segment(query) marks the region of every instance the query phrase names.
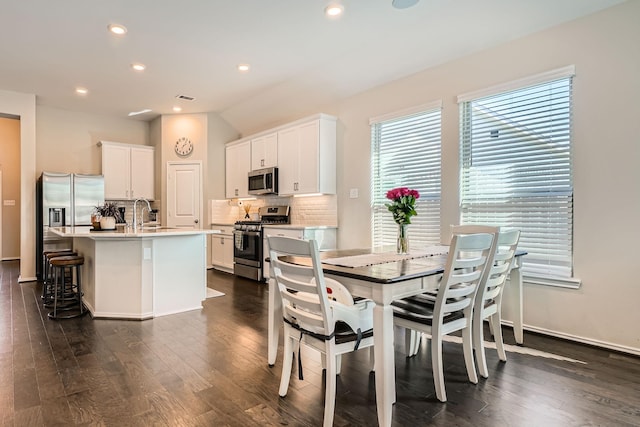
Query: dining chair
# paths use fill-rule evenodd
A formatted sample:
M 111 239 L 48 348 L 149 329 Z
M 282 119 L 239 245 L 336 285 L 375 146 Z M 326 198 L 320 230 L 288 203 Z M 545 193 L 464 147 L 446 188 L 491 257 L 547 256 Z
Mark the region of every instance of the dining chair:
M 501 361 L 506 361 L 501 325 L 501 306 L 503 290 L 508 276 L 513 266 L 515 254 L 519 240 L 520 234 L 519 230 L 500 231 L 498 236 L 497 247 L 493 264 L 490 270 L 483 292 L 478 291 L 474 305 L 473 322 L 473 340 L 479 373 L 484 378 L 488 378 L 488 371 L 485 354 L 483 324 L 485 319 L 488 319 L 494 338 L 498 355 Z
M 281 397 L 286 397 L 290 379 L 295 349 L 297 345 L 299 378 L 302 379 L 302 365 L 300 359 L 300 346 L 304 344 L 319 351 L 323 356 L 323 363 L 326 369 L 326 388 L 325 393 L 324 426 L 333 426 L 336 388 L 336 376 L 339 372 L 340 355 L 368 347 L 373 351 L 373 301 L 365 299 L 355 302 L 347 289 L 337 281 L 325 278 L 322 271 L 317 242 L 277 236 L 268 236 L 269 253 L 273 275 L 272 280 L 276 281 L 282 301 L 282 307 L 284 326 L 284 344 L 283 365 L 279 391 Z M 306 260 L 303 266 L 301 260 Z M 369 351 L 372 359 L 373 352 Z
M 499 227 L 475 224 L 467 224 L 463 225 L 450 225 L 450 230 L 451 234 L 464 234 L 487 233 L 496 235 L 500 231 Z M 422 334 L 414 330 L 407 329 L 405 332 L 405 344 L 407 357 L 415 356 L 418 352 Z M 436 300 L 438 289 L 428 291 L 415 298 L 427 304 L 434 304 Z
M 493 262 L 497 241 L 496 237 L 498 229 L 494 228 L 492 233 L 453 234 L 443 277 L 434 302 L 422 295 L 399 300 L 392 303 L 394 314 L 394 325 L 430 335 L 432 367 L 437 399 L 444 403 L 447 399 L 444 381 L 442 351 L 443 336 L 460 330 L 462 335 L 464 359 L 469 381 L 473 383 L 478 382 L 473 353 L 472 330 L 472 320 L 473 306 L 476 292 L 487 277 L 488 271 Z

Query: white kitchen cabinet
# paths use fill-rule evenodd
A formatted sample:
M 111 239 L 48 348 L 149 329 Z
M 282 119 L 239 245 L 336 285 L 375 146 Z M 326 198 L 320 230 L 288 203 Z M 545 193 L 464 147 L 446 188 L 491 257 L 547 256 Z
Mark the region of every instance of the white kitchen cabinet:
M 212 224 L 211 229 L 220 231 L 220 234 L 211 234 L 211 265 L 216 269 L 232 273 L 234 268 L 233 231 L 233 225 L 220 225 Z
M 278 134 L 274 132 L 266 135 L 260 136 L 251 140 L 251 170 L 256 170 L 269 167 L 278 167 L 278 162 L 277 158 L 278 152 Z
M 139 198 L 154 199 L 154 155 L 155 151 L 153 147 L 118 143 L 105 141 L 101 141 L 102 155 L 102 172 L 105 184 L 105 199 L 112 200 L 133 200 Z
M 311 194 L 315 193 L 330 194 L 335 194 L 336 190 L 336 119 L 330 116 L 320 115 L 310 120 L 298 122 L 290 127 L 282 129 L 278 132 L 279 195 Z
M 332 226 L 307 226 L 285 225 L 263 225 L 263 252 L 265 260 L 269 256 L 267 235 L 280 236 L 308 240 L 316 240 L 320 251 L 336 250 L 337 245 L 337 228 Z M 263 268 L 263 275 L 266 281 L 270 276 L 269 273 L 270 264 L 264 261 Z
M 245 140 L 238 143 L 230 143 L 225 148 L 225 164 L 226 186 L 226 198 L 230 198 L 249 197 L 248 190 L 248 173 L 251 169 L 251 140 Z

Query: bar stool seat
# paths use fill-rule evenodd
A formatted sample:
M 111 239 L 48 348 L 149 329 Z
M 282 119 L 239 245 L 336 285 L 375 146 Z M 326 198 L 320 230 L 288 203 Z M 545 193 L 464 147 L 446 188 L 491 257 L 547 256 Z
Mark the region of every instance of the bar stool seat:
M 82 301 L 81 274 L 80 268 L 84 263 L 84 257 L 76 255 L 64 255 L 50 258 L 50 266 L 52 270 L 52 283 L 53 303 L 52 310 L 47 316 L 52 319 L 67 319 L 81 316 L 86 313 Z M 64 315 L 59 313 L 64 311 Z
M 57 256 L 72 255 L 76 255 L 78 254 L 71 249 L 57 249 L 53 250 L 43 251 L 43 278 L 42 299 L 45 305 L 50 303 L 50 300 L 52 296 L 51 289 L 51 279 L 50 275 L 51 271 L 50 266 L 50 259 Z

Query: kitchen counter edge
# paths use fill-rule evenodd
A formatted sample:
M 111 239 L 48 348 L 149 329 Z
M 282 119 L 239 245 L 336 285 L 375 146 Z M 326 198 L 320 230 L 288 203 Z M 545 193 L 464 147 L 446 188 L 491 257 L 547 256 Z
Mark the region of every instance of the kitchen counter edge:
M 182 236 L 187 235 L 210 234 L 219 234 L 219 230 L 169 228 L 147 229 L 139 230 L 135 231 L 121 227 L 116 228 L 116 230 L 98 231 L 93 230 L 89 227 L 52 227 L 48 229 L 55 234 L 62 237 L 83 237 L 95 239 L 108 238 L 140 238 L 161 237 Z

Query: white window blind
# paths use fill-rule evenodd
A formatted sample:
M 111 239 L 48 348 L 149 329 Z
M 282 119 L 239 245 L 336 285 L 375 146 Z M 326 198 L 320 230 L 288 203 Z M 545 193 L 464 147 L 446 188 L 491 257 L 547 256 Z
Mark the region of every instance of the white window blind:
M 462 102 L 461 111 L 461 222 L 489 224 L 521 230 L 520 247 L 528 252 L 523 265 L 523 273 L 527 276 L 544 280 L 556 280 L 570 279 L 573 274 L 572 256 L 573 230 L 573 193 L 571 139 L 572 101 L 572 75 L 529 86 Z
M 398 226 L 393 220 L 392 213 L 384 206 L 391 201 L 385 198 L 387 191 L 397 187 L 406 187 L 419 191 L 420 197 L 415 204 L 418 215 L 411 218 L 409 229 L 410 248 L 440 243 L 441 168 L 441 110 L 439 106 L 426 111 L 414 112 L 400 117 L 390 118 L 386 116 L 379 121 L 372 120 L 371 127 L 372 159 L 372 241 L 374 246 L 396 244 Z

